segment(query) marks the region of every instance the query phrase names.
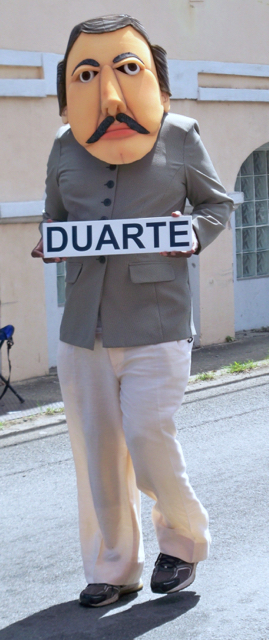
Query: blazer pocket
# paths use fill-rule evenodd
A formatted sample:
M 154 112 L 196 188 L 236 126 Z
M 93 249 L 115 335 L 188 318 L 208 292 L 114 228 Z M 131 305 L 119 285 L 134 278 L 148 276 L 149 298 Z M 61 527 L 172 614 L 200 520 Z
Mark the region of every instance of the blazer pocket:
M 72 263 L 67 263 L 66 270 L 66 277 L 65 281 L 70 284 L 74 284 L 78 278 L 82 269 L 82 263 L 70 262 Z
M 171 264 L 162 262 L 152 262 L 150 263 L 139 263 L 129 264 L 129 269 L 131 281 L 134 283 L 150 283 L 171 281 L 175 280 L 175 273 L 173 268 Z

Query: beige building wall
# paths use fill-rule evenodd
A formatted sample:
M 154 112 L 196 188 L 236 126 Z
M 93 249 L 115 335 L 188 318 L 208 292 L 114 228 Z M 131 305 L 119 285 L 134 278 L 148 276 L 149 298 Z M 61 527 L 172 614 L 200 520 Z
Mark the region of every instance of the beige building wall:
M 268 64 L 268 22 L 269 8 L 267 0 L 165 0 L 146 0 L 101 0 L 97 3 L 92 0 L 31 0 L 1 0 L 1 17 L 0 34 L 1 48 L 13 48 L 30 51 L 49 51 L 62 54 L 67 44 L 67 35 L 75 24 L 95 16 L 111 13 L 128 13 L 140 19 L 149 32 L 152 42 L 161 43 L 167 50 L 169 58 L 191 60 L 209 60 Z
M 44 274 L 43 263 L 32 259 L 30 254 L 39 237 L 38 226 L 38 218 L 15 218 L 10 219 L 0 218 L 0 327 L 10 324 L 15 325 L 14 346 L 11 353 L 13 381 L 48 374 L 47 332 L 45 306 Z M 57 107 L 55 98 L 40 99 L 36 98 L 0 98 L 1 163 L 0 182 L 0 203 L 16 202 L 41 201 L 44 193 L 44 179 L 47 159 L 54 133 L 59 125 L 60 120 L 57 115 Z M 4 372 L 7 367 L 5 349 L 2 346 L 2 366 Z
M 1 0 L 0 49 L 64 54 L 70 29 L 81 20 L 108 13 L 131 13 L 141 20 L 149 32 L 152 41 L 164 45 L 171 60 L 198 60 L 267 65 L 268 59 L 269 4 L 264 0 L 170 0 L 165 2 L 158 0 L 103 0 L 97 4 L 88 0 Z M 16 345 L 12 354 L 14 380 L 43 374 L 48 370 L 44 293 L 43 264 L 29 257 L 29 253 L 39 236 L 36 222 L 8 221 L 0 221 L 0 247 L 0 293 L 1 305 L 0 326 L 10 323 L 16 326 Z M 0 98 L 1 163 L 0 186 L 0 202 L 42 201 L 46 164 L 55 133 L 61 123 L 58 113 L 57 98 L 52 96 L 41 98 Z M 249 153 L 269 140 L 268 102 L 202 102 L 195 99 L 172 100 L 172 110 L 195 118 L 199 121 L 202 137 L 224 185 L 229 192 L 233 192 L 236 176 L 240 166 Z M 200 322 L 201 344 L 220 342 L 234 333 L 233 232 L 228 228 L 215 243 L 203 252 L 200 258 Z M 199 87 L 269 88 L 268 77 L 262 78 L 209 74 L 201 74 L 199 78 Z M 0 67 L 0 78 L 41 78 L 42 68 L 26 69 Z
M 36 241 L 36 223 L 17 223 L 13 224 L 0 224 L 0 275 L 1 323 L 1 327 L 11 323 L 15 326 L 14 343 L 11 354 L 12 368 L 12 381 L 43 375 L 48 372 L 47 344 L 43 265 L 38 260 L 34 269 L 32 264 L 33 260 L 29 254 Z M 1 354 L 2 360 L 2 372 L 6 374 L 8 369 L 5 345 L 3 345 Z
M 269 141 L 269 108 L 267 103 L 202 103 L 186 100 L 172 101 L 173 110 L 198 119 L 202 138 L 223 183 L 228 192 L 233 192 L 237 175 L 241 165 L 252 151 Z M 200 256 L 200 345 L 223 342 L 227 336 L 234 336 L 234 280 L 233 247 L 234 239 L 231 224 L 226 229 L 213 244 L 208 247 Z
M 45 186 L 46 164 L 55 133 L 61 124 L 61 120 L 58 115 L 56 98 L 52 97 L 40 98 L 19 98 L 0 98 L 1 163 L 0 182 L 0 201 L 5 202 L 42 200 Z

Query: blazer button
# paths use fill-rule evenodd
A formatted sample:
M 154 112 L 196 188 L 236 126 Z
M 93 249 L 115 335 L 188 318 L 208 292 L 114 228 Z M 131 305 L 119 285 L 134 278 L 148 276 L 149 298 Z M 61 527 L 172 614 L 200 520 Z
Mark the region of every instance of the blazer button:
M 108 220 L 108 217 L 104 215 L 100 217 L 100 220 Z
M 101 202 L 105 205 L 103 206 L 110 206 L 112 201 L 110 200 L 112 199 L 107 198 L 103 201 Z
M 113 180 L 109 180 L 106 184 L 105 182 L 105 186 L 106 186 L 110 189 L 114 187 L 114 183 L 115 184 Z
M 101 257 L 97 258 L 101 264 L 102 264 L 106 262 L 106 257 L 104 256 L 99 256 Z
M 110 164 L 108 168 L 112 171 L 114 171 L 117 167 L 117 165 Z

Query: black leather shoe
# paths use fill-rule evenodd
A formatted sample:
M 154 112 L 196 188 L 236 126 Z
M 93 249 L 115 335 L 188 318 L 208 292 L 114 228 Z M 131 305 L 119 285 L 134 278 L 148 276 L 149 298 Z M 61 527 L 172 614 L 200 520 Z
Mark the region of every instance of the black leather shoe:
M 87 607 L 93 607 L 104 606 L 115 602 L 123 595 L 135 592 L 143 588 L 143 584 L 141 580 L 140 582 L 130 585 L 126 585 L 122 586 L 106 584 L 107 583 L 95 584 L 97 583 L 89 584 L 81 593 L 79 599 L 80 605 Z
M 194 581 L 195 577 L 197 563 L 188 563 L 178 558 L 166 554 L 160 553 L 156 561 L 151 580 L 151 588 L 154 593 L 171 593 L 179 591 L 190 585 Z

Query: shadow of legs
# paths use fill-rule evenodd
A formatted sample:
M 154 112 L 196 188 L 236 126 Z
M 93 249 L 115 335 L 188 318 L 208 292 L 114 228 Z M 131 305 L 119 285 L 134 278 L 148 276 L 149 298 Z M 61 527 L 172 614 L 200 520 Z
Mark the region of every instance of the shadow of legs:
M 104 637 L 108 640 L 119 640 L 124 632 L 124 640 L 133 640 L 150 631 L 176 619 L 197 605 L 200 597 L 191 591 L 186 591 L 179 594 L 175 594 L 136 604 L 126 610 L 117 612 L 117 608 L 122 607 L 136 599 L 136 595 L 126 596 L 120 599 L 116 604 L 104 607 L 87 609 L 80 607 L 76 601 L 61 604 L 35 614 L 0 631 L 0 640 L 99 640 Z

